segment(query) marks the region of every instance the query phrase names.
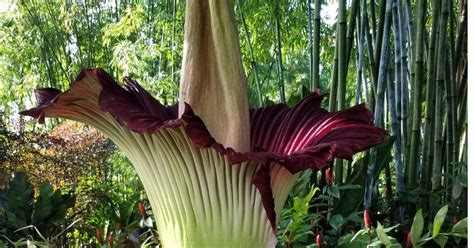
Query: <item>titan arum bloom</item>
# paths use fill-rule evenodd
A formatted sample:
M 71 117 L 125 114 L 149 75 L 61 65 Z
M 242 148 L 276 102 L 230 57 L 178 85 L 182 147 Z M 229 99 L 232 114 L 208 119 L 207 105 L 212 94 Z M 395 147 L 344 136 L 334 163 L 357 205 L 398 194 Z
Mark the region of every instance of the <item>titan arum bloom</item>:
M 119 85 L 102 69 L 83 69 L 68 91 L 45 88 L 36 90 L 38 106 L 21 113 L 34 117 L 41 123 L 47 117 L 63 117 L 92 125 L 109 137 L 129 158 L 139 174 L 151 203 L 163 247 L 274 247 L 276 243 L 276 227 L 282 207 L 300 171 L 307 169 L 320 169 L 327 166 L 327 162 L 336 157 L 350 159 L 354 153 L 370 148 L 384 139 L 386 132 L 371 125 L 373 117 L 363 104 L 338 112 L 330 113 L 320 107 L 322 96 L 315 92 L 307 96 L 294 109 L 282 104 L 256 109 L 248 109 L 246 84 L 239 49 L 233 10 L 230 0 L 187 0 L 186 5 L 185 37 L 179 105 L 164 107 L 132 79 L 126 77 L 124 86 Z

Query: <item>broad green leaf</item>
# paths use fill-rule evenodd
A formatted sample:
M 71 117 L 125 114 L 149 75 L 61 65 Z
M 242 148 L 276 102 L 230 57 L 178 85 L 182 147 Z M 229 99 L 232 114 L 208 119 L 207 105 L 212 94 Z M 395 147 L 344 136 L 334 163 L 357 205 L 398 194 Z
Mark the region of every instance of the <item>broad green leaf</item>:
M 448 205 L 445 205 L 438 211 L 434 219 L 433 224 L 433 232 L 432 236 L 435 237 L 438 235 L 444 222 L 444 220 L 448 211 L 449 207 Z
M 333 185 L 335 186 L 329 186 L 328 189 L 328 193 L 334 197 L 338 199 L 340 198 L 340 191 L 337 185 Z
M 11 212 L 15 215 L 16 219 L 23 223 L 31 223 L 31 216 L 33 211 L 34 199 L 34 192 L 33 187 L 30 182 L 29 182 L 25 173 L 16 173 L 15 176 L 9 184 L 7 191 L 7 203 Z
M 53 209 L 52 202 L 53 189 L 52 186 L 48 183 L 43 183 L 40 188 L 40 193 L 34 205 L 33 219 L 33 223 L 31 224 L 37 225 L 46 220 L 48 217 L 52 212 L 52 207 Z
M 443 235 L 439 235 L 439 236 L 434 237 L 434 241 L 439 245 L 440 245 L 441 248 L 445 248 L 444 247 L 446 244 L 448 240 L 448 237 L 447 237 Z
M 366 234 L 366 230 L 362 229 L 361 230 L 355 234 L 351 233 L 345 235 L 339 238 L 337 247 L 342 248 L 366 248 L 370 241 L 369 235 L 364 235 Z M 365 234 L 360 232 L 364 232 L 365 230 Z
M 384 243 L 379 240 L 376 241 L 368 245 L 367 247 L 372 247 L 377 248 L 382 247 L 383 244 Z
M 377 236 L 379 239 L 379 240 L 383 242 L 383 244 L 388 245 L 386 246 L 390 245 L 390 242 L 381 224 L 377 221 L 377 226 L 376 230 Z
M 336 215 L 332 216 L 332 217 L 329 222 L 329 223 L 333 228 L 337 230 L 343 223 L 343 216 L 338 214 L 339 215 Z
M 456 176 L 452 189 L 452 196 L 453 200 L 454 200 L 458 199 L 461 195 L 462 194 L 463 186 L 461 184 L 460 177 L 458 176 Z
M 384 232 L 387 233 L 391 232 L 393 230 L 399 226 L 401 224 L 397 224 L 391 227 L 383 228 Z
M 467 217 L 459 221 L 453 226 L 452 231 L 452 235 L 460 237 L 467 238 Z
M 423 229 L 424 223 L 423 216 L 421 208 L 420 210 L 418 210 L 413 220 L 413 221 L 411 228 L 412 242 L 416 247 L 416 245 L 420 239 Z
M 363 235 L 363 234 L 367 233 L 367 229 L 361 229 L 351 238 L 350 242 L 352 243 L 355 239 L 357 239 L 359 235 Z

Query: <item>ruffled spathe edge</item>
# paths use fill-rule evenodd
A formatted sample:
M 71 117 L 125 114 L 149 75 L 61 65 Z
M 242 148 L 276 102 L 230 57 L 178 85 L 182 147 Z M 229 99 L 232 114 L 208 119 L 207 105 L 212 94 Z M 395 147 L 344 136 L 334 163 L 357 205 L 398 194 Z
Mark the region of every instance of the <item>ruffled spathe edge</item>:
M 261 167 L 251 180 L 261 194 L 263 205 L 274 231 L 276 231 L 276 220 L 275 205 L 270 181 L 270 164 L 275 163 L 280 164 L 293 174 L 306 169 L 320 169 L 326 167 L 327 162 L 335 158 L 351 159 L 353 154 L 362 151 L 382 142 L 387 135 L 386 131 L 373 126 L 373 116 L 365 105 L 358 105 L 342 111 L 330 113 L 320 107 L 323 97 L 317 92 L 311 93 L 293 108 L 280 104 L 268 107 L 250 110 L 251 132 L 251 153 L 240 153 L 231 148 L 226 148 L 212 137 L 201 118 L 194 114 L 190 105 L 186 104 L 183 115 L 178 119 L 177 104 L 167 107 L 158 102 L 134 80 L 126 77 L 124 87 L 119 86 L 103 69 L 83 69 L 72 84 L 71 88 L 63 93 L 56 89 L 49 88 L 37 89 L 35 93 L 38 103 L 37 107 L 20 113 L 24 115 L 32 116 L 42 123 L 45 117 L 69 117 L 75 114 L 66 107 L 74 105 L 75 101 L 85 101 L 89 111 L 96 111 L 98 116 L 109 114 L 120 124 L 135 132 L 142 133 L 156 133 L 162 128 L 184 127 L 188 136 L 197 148 L 212 148 L 228 158 L 232 165 L 248 161 L 256 161 L 261 163 Z

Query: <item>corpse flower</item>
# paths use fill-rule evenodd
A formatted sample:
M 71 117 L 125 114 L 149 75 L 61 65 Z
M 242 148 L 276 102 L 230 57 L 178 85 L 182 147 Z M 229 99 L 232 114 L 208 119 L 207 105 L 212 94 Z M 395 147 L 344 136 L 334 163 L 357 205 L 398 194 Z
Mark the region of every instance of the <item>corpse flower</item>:
M 307 96 L 293 108 L 280 104 L 264 108 L 248 109 L 245 80 L 238 43 L 236 26 L 231 1 L 203 0 L 188 0 L 186 4 L 185 38 L 179 104 L 171 106 L 163 106 L 136 82 L 130 78 L 125 78 L 123 87 L 117 84 L 111 76 L 101 69 L 83 69 L 66 92 L 50 88 L 36 89 L 38 107 L 21 112 L 33 117 L 42 123 L 46 117 L 62 117 L 92 125 L 107 136 L 123 151 L 133 164 L 146 190 L 155 218 L 162 246 L 169 247 L 274 247 L 276 243 L 276 225 L 285 201 L 301 170 L 326 168 L 327 162 L 335 158 L 351 159 L 353 154 L 371 147 L 383 141 L 387 132 L 372 125 L 373 116 L 363 104 L 338 112 L 331 113 L 319 107 L 323 98 L 317 91 Z

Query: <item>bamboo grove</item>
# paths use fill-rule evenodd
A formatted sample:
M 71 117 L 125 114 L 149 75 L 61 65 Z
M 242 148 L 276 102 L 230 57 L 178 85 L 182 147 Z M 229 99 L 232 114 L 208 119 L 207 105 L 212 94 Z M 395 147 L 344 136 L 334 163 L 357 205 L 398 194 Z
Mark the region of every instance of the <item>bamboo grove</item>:
M 382 0 L 378 1 L 352 0 L 348 9 L 346 1 L 340 0 L 338 4 L 337 30 L 332 77 L 330 87 L 329 109 L 338 110 L 347 107 L 347 74 L 352 73 L 357 74 L 355 102 L 368 102 L 375 115 L 375 125 L 388 129 L 393 139 L 393 164 L 397 198 L 401 200 L 416 191 L 421 193 L 421 202 L 418 207 L 429 207 L 428 201 L 433 199 L 433 192 L 449 203 L 460 196 L 454 193 L 459 183 L 459 175 L 466 173 L 467 157 L 466 151 L 467 143 L 466 99 L 467 95 L 467 42 L 466 38 L 467 12 L 467 1 L 425 1 Z M 372 198 L 376 195 L 375 182 L 378 178 L 375 169 L 379 149 L 374 149 L 366 155 L 368 177 L 364 201 L 364 207 L 368 210 L 372 205 Z M 319 49 L 320 11 L 321 1 L 314 1 L 313 20 L 313 36 L 312 49 Z M 344 183 L 344 174 L 350 174 L 351 166 L 336 160 L 333 168 L 336 183 Z M 320 85 L 318 70 L 313 65 L 310 87 L 315 88 Z M 317 52 L 313 51 L 311 58 L 312 63 L 317 63 L 320 59 Z M 387 163 L 385 170 L 385 178 L 391 178 L 392 171 Z M 351 72 L 348 64 L 351 60 L 356 62 L 356 72 Z M 385 185 L 391 190 L 391 183 L 388 179 Z M 388 197 L 394 196 L 393 192 L 387 192 Z
M 383 198 L 397 206 L 392 215 L 401 220 L 413 215 L 415 209 L 422 208 L 433 211 L 431 202 L 465 202 L 466 194 L 461 194 L 467 171 L 467 0 L 340 0 L 334 1 L 312 0 L 303 1 L 281 0 L 262 1 L 234 0 L 234 9 L 238 23 L 240 43 L 248 86 L 250 105 L 256 107 L 278 102 L 293 104 L 310 91 L 319 89 L 328 95 L 323 103 L 331 111 L 340 110 L 364 101 L 373 112 L 375 125 L 389 131 L 391 138 L 384 144 L 354 158 L 352 163 L 335 160 L 330 167 L 336 184 L 354 184 L 362 173 L 366 176 L 361 185 L 364 190 L 359 210 L 367 209 L 378 210 L 376 202 Z M 0 91 L 2 110 L 11 123 L 17 122 L 16 111 L 32 105 L 32 89 L 38 87 L 53 87 L 66 89 L 81 67 L 103 67 L 117 77 L 132 76 L 166 104 L 177 101 L 184 27 L 184 0 L 149 1 L 119 0 L 106 4 L 96 1 L 47 1 L 12 1 L 10 9 L 1 13 L 0 47 L 2 84 Z M 327 6 L 337 6 L 337 16 L 334 23 L 329 20 Z M 317 185 L 327 174 L 321 171 L 311 177 Z

